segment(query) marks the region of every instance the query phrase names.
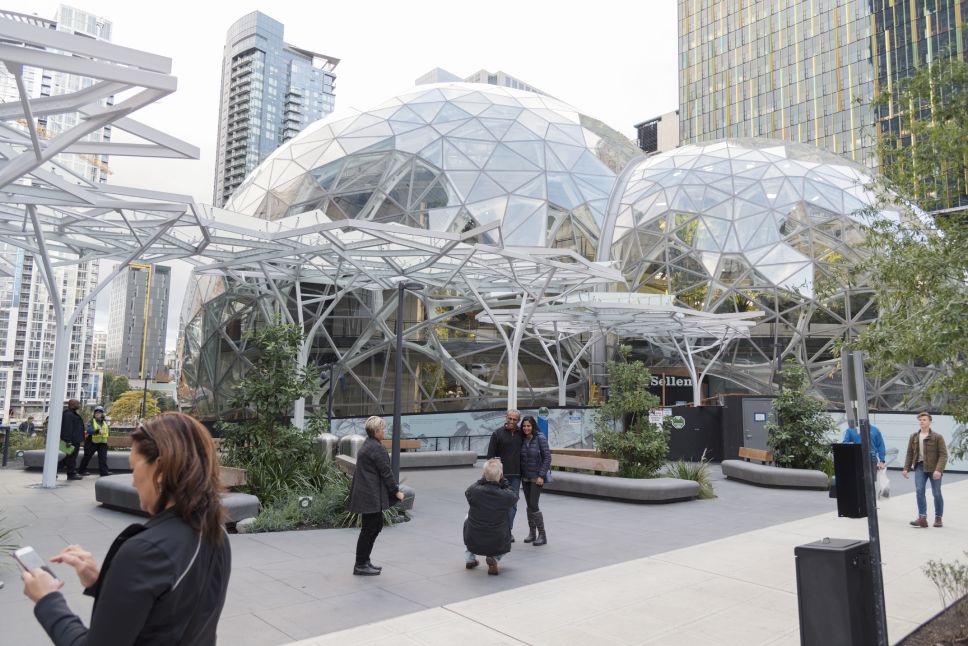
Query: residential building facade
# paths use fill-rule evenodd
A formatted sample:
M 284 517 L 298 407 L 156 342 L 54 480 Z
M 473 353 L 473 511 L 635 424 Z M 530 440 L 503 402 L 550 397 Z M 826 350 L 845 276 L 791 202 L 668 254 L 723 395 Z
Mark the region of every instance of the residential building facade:
M 223 206 L 249 173 L 281 144 L 295 137 L 303 128 L 333 111 L 335 103 L 335 69 L 340 59 L 293 46 L 283 41 L 285 25 L 257 11 L 238 19 L 228 30 L 223 56 L 216 161 L 213 201 L 216 206 Z
M 142 379 L 142 373 L 149 379 L 165 367 L 165 348 L 171 279 L 171 268 L 160 265 L 152 265 L 149 273 L 148 266 L 132 267 L 116 278 L 112 285 L 111 300 L 104 367 L 105 371 L 132 379 Z M 146 318 L 146 292 L 148 297 Z M 150 273 L 150 289 L 147 287 Z M 144 357 L 144 366 L 142 366 L 142 352 Z

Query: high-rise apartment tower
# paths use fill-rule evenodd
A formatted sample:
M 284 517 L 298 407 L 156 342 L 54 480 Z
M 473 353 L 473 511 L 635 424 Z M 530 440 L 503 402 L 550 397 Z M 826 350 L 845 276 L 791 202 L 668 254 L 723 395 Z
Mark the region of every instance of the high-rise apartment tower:
M 216 165 L 213 200 L 216 206 L 222 206 L 250 172 L 281 144 L 293 138 L 309 124 L 332 112 L 334 108 L 335 69 L 339 59 L 296 47 L 283 41 L 284 25 L 257 11 L 240 18 L 228 31 L 223 56 Z

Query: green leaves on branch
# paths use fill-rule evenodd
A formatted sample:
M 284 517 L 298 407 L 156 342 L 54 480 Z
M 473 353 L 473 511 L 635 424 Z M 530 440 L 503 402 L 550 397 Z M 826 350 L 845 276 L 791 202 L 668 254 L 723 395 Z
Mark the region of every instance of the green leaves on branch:
M 619 462 L 619 475 L 624 477 L 643 478 L 653 478 L 665 464 L 668 451 L 668 431 L 650 422 L 648 417 L 651 410 L 659 406 L 659 399 L 648 391 L 652 375 L 641 361 L 628 362 L 630 349 L 627 345 L 620 348 L 622 361 L 608 361 L 609 389 L 608 401 L 600 406 L 594 422 L 597 431 L 594 435 L 595 445 L 598 451 L 615 457 Z M 625 429 L 620 432 L 616 427 Z
M 829 460 L 830 446 L 836 426 L 832 417 L 824 412 L 824 404 L 819 398 L 809 392 L 805 369 L 792 359 L 787 359 L 781 372 L 783 383 L 773 403 L 773 411 L 767 424 L 768 444 L 773 453 L 776 465 L 782 467 L 824 470 Z
M 968 422 L 968 250 L 968 82 L 968 63 L 952 61 L 927 67 L 897 86 L 893 95 L 879 96 L 875 106 L 895 113 L 901 132 L 883 135 L 877 150 L 885 177 L 880 198 L 891 202 L 898 196 L 928 212 L 924 216 L 911 215 L 899 222 L 882 219 L 873 221 L 865 244 L 870 257 L 857 269 L 869 276 L 867 284 L 873 286 L 877 316 L 853 347 L 866 351 L 871 374 L 887 377 L 908 366 L 935 371 L 925 390 L 912 392 L 906 407 L 940 407 L 961 422 Z M 967 447 L 964 437 L 951 448 L 955 455 L 964 456 Z

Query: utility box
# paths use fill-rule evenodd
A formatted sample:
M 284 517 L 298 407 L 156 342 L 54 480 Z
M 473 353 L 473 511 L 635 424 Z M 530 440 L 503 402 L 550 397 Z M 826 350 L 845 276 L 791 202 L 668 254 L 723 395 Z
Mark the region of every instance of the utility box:
M 869 542 L 862 540 L 826 538 L 820 541 L 796 547 L 795 551 L 801 646 L 869 646 L 877 643 L 873 585 Z

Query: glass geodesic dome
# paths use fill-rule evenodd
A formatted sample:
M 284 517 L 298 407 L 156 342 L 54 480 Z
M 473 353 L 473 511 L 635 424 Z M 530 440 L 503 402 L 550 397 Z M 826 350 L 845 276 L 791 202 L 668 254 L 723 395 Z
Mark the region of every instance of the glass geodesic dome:
M 499 243 L 573 248 L 590 258 L 594 256 L 606 205 L 616 174 L 638 152 L 628 139 L 599 122 L 550 97 L 489 85 L 452 83 L 420 87 L 366 111 L 332 116 L 317 122 L 272 154 L 242 184 L 227 205 L 229 209 L 270 220 L 311 210 L 321 210 L 333 219 L 354 218 L 401 224 L 443 231 L 463 231 L 494 222 L 501 222 Z
M 601 258 L 620 261 L 631 291 L 671 294 L 686 307 L 712 312 L 762 311 L 766 313 L 749 338 L 733 343 L 712 373 L 757 392 L 770 393 L 779 359 L 793 357 L 807 367 L 813 382 L 836 401 L 840 386 L 839 373 L 832 379 L 837 364 L 832 352 L 835 343 L 855 334 L 876 315 L 871 306 L 871 291 L 857 275 L 849 285 L 841 270 L 859 259 L 857 247 L 865 239 L 861 225 L 877 201 L 867 187 L 872 182 L 867 169 L 813 147 L 774 140 L 732 140 L 700 145 L 690 145 L 640 161 L 633 170 L 606 229 Z M 875 387 L 874 399 L 882 406 L 908 387 L 903 374 Z M 824 285 L 822 298 L 817 296 L 819 285 Z
M 225 209 L 272 221 L 313 211 L 325 214 L 331 220 L 355 219 L 457 233 L 497 223 L 480 241 L 496 245 L 536 246 L 572 250 L 594 260 L 609 198 L 617 174 L 639 152 L 627 138 L 554 98 L 496 86 L 458 83 L 419 87 L 368 110 L 337 113 L 315 123 L 266 159 L 235 192 Z M 480 308 L 460 299 L 467 294 L 423 294 L 407 297 L 408 348 L 405 353 L 406 399 L 425 410 L 496 406 L 506 394 L 506 361 L 497 331 L 473 317 Z M 205 296 L 217 283 L 193 280 L 183 317 L 186 378 L 199 411 L 224 411 L 234 378 L 246 367 L 244 330 L 258 324 L 260 313 L 276 307 L 272 299 L 285 298 L 292 317 L 312 327 L 317 311 L 298 312 L 295 283 L 276 280 L 272 294 L 258 294 L 246 283 L 221 278 L 225 286 Z M 324 379 L 333 378 L 333 405 L 336 415 L 370 414 L 393 401 L 384 372 L 393 341 L 385 332 L 393 326 L 392 294 L 358 289 L 330 310 L 309 360 L 321 365 L 338 364 L 334 371 L 324 370 Z M 543 354 L 524 345 L 518 391 L 521 403 L 554 403 L 555 380 Z M 304 301 L 318 287 L 302 282 L 297 290 Z M 580 391 L 581 376 L 569 383 L 572 395 Z M 445 354 L 450 357 L 443 375 L 437 366 Z

